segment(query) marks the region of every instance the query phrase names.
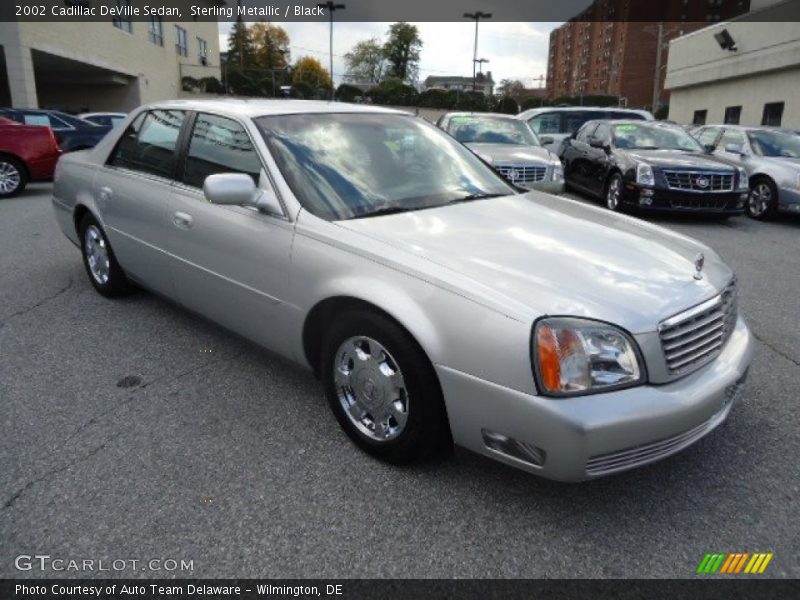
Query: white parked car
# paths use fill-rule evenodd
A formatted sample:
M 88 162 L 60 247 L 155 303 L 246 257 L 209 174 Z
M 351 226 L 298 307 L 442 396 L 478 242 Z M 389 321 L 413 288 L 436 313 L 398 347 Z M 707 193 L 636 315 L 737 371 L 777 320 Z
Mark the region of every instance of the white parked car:
M 575 481 L 617 472 L 666 457 L 697 441 L 725 420 L 743 383 L 753 352 L 752 336 L 738 310 L 735 275 L 713 250 L 691 239 L 632 218 L 535 191 L 522 194 L 459 142 L 419 117 L 387 109 L 322 101 L 168 101 L 139 108 L 92 150 L 62 157 L 55 176 L 53 206 L 60 229 L 81 251 L 88 278 L 98 292 L 111 298 L 128 292 L 134 283 L 155 291 L 314 371 L 322 380 L 329 404 L 343 429 L 362 449 L 391 462 L 418 460 L 451 441 L 508 464 L 550 478 Z

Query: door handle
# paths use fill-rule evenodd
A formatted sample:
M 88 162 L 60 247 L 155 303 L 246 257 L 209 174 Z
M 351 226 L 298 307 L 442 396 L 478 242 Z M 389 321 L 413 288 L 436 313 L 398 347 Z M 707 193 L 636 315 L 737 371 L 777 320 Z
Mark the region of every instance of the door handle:
M 178 211 L 174 213 L 173 218 L 173 224 L 177 227 L 181 229 L 190 229 L 192 225 L 193 220 L 192 216 L 186 213 Z
M 111 188 L 106 186 L 102 186 L 99 191 L 99 199 L 103 201 L 107 201 L 113 196 L 113 192 Z

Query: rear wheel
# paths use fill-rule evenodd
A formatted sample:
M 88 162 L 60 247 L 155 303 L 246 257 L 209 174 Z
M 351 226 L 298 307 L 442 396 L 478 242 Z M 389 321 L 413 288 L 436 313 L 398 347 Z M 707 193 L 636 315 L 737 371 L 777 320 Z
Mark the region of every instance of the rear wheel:
M 617 173 L 613 173 L 606 184 L 605 199 L 607 208 L 612 211 L 619 212 L 622 210 L 621 202 L 622 194 L 622 177 Z
M 777 212 L 778 196 L 778 191 L 773 181 L 764 177 L 760 177 L 753 180 L 751 184 L 751 190 L 745 208 L 747 215 L 754 219 L 761 220 L 766 220 L 774 217 Z
M 21 193 L 27 185 L 28 180 L 27 173 L 24 166 L 20 161 L 13 157 L 0 155 L 0 198 L 8 198 L 13 197 Z
M 79 226 L 79 232 L 83 261 L 91 283 L 100 294 L 107 297 L 117 297 L 129 294 L 133 288 L 117 261 L 104 231 L 92 214 L 85 214 Z
M 338 421 L 349 437 L 365 451 L 388 462 L 399 464 L 425 459 L 449 439 L 445 410 L 439 384 L 432 366 L 413 338 L 393 321 L 376 313 L 357 311 L 338 316 L 327 336 L 322 351 L 321 372 L 327 398 Z

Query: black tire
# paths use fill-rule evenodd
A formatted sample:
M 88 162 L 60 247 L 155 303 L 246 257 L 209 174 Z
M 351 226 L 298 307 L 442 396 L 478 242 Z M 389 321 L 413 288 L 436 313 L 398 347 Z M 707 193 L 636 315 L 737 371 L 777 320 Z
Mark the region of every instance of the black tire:
M 606 183 L 604 190 L 604 195 L 603 197 L 606 207 L 613 212 L 623 212 L 622 196 L 623 194 L 623 185 L 622 176 L 617 172 L 611 174 Z M 616 185 L 618 194 L 616 202 L 615 204 L 610 197 L 613 185 Z
M 78 229 L 82 259 L 89 279 L 93 286 L 101 295 L 111 298 L 124 296 L 130 294 L 134 289 L 117 261 L 109 241 L 103 229 L 93 215 L 87 213 L 81 220 Z M 108 272 L 106 281 L 101 281 L 93 274 L 87 253 L 87 233 L 91 228 L 94 235 L 99 235 L 105 247 L 108 258 Z
M 379 314 L 367 311 L 351 311 L 338 316 L 325 337 L 321 355 L 320 373 L 328 401 L 340 425 L 351 439 L 366 452 L 382 460 L 395 464 L 405 464 L 426 459 L 438 450 L 452 447 L 446 412 L 438 379 L 432 366 L 423 351 L 412 337 L 395 322 Z M 394 439 L 378 441 L 362 433 L 347 414 L 339 398 L 334 378 L 337 354 L 343 342 L 358 336 L 368 337 L 382 345 L 392 357 L 401 371 L 407 393 L 407 420 L 401 433 Z
M 756 177 L 751 183 L 749 196 L 745 204 L 745 213 L 751 218 L 758 220 L 769 220 L 776 216 L 778 209 L 778 189 L 774 182 L 768 177 Z M 763 198 L 762 193 L 768 193 L 769 197 L 766 208 L 762 210 L 759 205 L 759 200 Z
M 19 195 L 25 188 L 28 182 L 28 177 L 26 167 L 17 159 L 7 155 L 0 154 L 0 177 L 6 185 L 0 186 L 0 198 L 10 198 Z

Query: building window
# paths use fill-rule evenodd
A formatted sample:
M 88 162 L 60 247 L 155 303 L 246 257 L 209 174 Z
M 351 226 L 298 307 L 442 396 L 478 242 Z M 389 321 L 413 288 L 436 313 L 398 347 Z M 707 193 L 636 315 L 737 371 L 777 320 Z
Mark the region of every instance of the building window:
M 198 45 L 198 62 L 202 65 L 208 65 L 208 46 L 206 40 L 197 37 Z
M 784 108 L 784 102 L 775 102 L 773 103 L 766 103 L 764 106 L 761 125 L 768 126 L 781 126 L 782 116 Z
M 163 47 L 164 43 L 163 34 L 163 23 L 161 17 L 151 17 L 148 34 L 151 42 L 159 46 Z
M 113 26 L 128 33 L 132 33 L 132 19 L 129 15 L 127 16 L 123 13 L 119 16 L 112 17 Z M 132 4 L 132 0 L 116 0 L 116 7 L 122 11 L 126 9 L 130 9 Z
M 725 108 L 724 124 L 739 124 L 741 111 L 742 106 L 731 106 Z
M 175 25 L 176 37 L 176 51 L 178 55 L 184 56 L 188 56 L 188 52 L 187 31 L 182 27 Z
M 703 109 L 704 110 L 695 110 L 693 118 L 693 124 L 698 125 L 702 125 L 706 123 L 707 114 L 707 110 Z

